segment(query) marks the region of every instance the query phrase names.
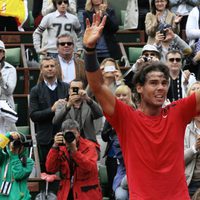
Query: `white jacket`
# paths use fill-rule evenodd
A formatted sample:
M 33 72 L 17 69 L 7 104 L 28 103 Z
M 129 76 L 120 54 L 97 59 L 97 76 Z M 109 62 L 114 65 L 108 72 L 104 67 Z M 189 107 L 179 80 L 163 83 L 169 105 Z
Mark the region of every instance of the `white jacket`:
M 200 38 L 199 20 L 199 11 L 197 7 L 194 7 L 189 14 L 186 25 L 186 35 L 189 40 L 189 44 L 191 45 L 194 44 L 195 40 Z
M 11 108 L 12 108 L 14 111 L 15 107 L 13 96 L 13 93 L 15 89 L 17 81 L 17 75 L 15 67 L 6 62 L 4 62 L 4 65 L 1 71 L 2 76 L 0 78 L 0 100 L 6 100 Z M 6 134 L 5 133 L 8 131 L 12 131 L 16 130 L 16 128 L 15 124 L 12 119 L 13 118 L 6 117 L 2 114 L 0 114 L 0 133 Z
M 191 122 L 191 123 L 187 125 L 185 133 L 184 146 L 184 151 L 185 169 L 185 173 L 187 184 L 188 185 L 189 185 L 192 179 L 193 173 L 194 173 L 194 169 L 196 164 L 197 157 L 197 153 L 194 153 L 194 152 L 192 148 L 193 146 L 196 142 L 196 134 L 197 134 L 195 130 L 194 121 Z
M 138 0 L 128 0 L 127 5 L 124 24 L 124 29 L 136 29 L 138 26 L 139 15 Z M 151 0 L 149 0 L 149 5 L 151 5 Z

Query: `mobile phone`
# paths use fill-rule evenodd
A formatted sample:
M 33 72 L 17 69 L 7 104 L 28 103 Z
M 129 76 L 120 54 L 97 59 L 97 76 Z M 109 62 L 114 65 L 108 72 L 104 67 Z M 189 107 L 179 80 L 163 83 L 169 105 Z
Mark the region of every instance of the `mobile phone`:
M 184 12 L 182 13 L 176 12 L 176 15 L 179 16 L 185 16 L 189 15 L 189 12 Z
M 73 87 L 72 89 L 74 93 L 78 94 L 79 90 L 79 88 L 77 87 Z
M 116 70 L 115 67 L 116 66 L 105 66 L 104 68 L 104 72 L 114 72 Z

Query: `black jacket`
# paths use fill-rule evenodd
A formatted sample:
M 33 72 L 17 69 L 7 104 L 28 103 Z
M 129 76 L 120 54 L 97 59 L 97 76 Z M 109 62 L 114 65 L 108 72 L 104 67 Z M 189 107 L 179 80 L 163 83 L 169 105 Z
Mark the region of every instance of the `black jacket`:
M 107 18 L 106 23 L 104 27 L 103 32 L 106 42 L 108 48 L 110 53 L 110 57 L 116 60 L 120 59 L 121 57 L 121 52 L 115 36 L 115 34 L 118 30 L 118 24 L 117 19 L 115 13 L 115 11 L 111 8 L 107 8 L 106 12 Z M 92 25 L 92 21 L 94 12 L 92 11 L 84 11 L 83 15 L 84 19 L 84 28 L 86 28 L 86 24 L 85 23 L 87 17 Z
M 52 120 L 54 116 L 55 113 L 51 111 L 51 106 L 52 108 L 49 92 L 47 87 L 44 81 L 43 81 L 32 88 L 30 94 L 30 117 L 35 124 L 36 126 L 36 136 L 38 144 L 49 144 L 53 138 L 55 133 L 61 128 L 57 127 L 52 124 Z M 67 97 L 68 97 L 69 84 L 59 81 L 58 81 L 57 89 L 57 93 L 58 99 L 63 99 Z

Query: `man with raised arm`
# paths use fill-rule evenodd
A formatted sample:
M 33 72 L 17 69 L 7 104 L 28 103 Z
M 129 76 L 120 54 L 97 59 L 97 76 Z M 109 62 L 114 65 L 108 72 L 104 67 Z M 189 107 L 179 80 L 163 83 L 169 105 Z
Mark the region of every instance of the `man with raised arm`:
M 101 106 L 107 119 L 116 131 L 120 142 L 127 172 L 128 183 L 129 187 L 130 200 L 190 200 L 184 173 L 184 135 L 185 127 L 200 110 L 200 92 L 196 93 L 186 98 L 174 102 L 166 107 L 161 108 L 166 98 L 169 85 L 169 71 L 166 65 L 159 62 L 148 63 L 139 69 L 135 74 L 133 83 L 140 102 L 137 110 L 133 109 L 116 98 L 103 82 L 102 74 L 97 63 L 95 49 L 96 42 L 99 38 L 103 29 L 106 20 L 106 16 L 101 21 L 99 13 L 93 16 L 93 22 L 91 26 L 87 19 L 87 26 L 83 40 L 85 48 L 85 57 L 86 71 L 89 84 L 93 92 Z

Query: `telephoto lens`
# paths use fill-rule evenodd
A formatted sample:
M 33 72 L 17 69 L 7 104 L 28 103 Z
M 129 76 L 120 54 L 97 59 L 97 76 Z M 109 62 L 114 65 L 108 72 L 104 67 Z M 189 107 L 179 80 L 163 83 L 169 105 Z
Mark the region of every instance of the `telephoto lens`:
M 75 136 L 73 132 L 71 131 L 68 131 L 64 132 L 63 136 L 65 140 L 67 143 L 71 143 L 75 140 Z

